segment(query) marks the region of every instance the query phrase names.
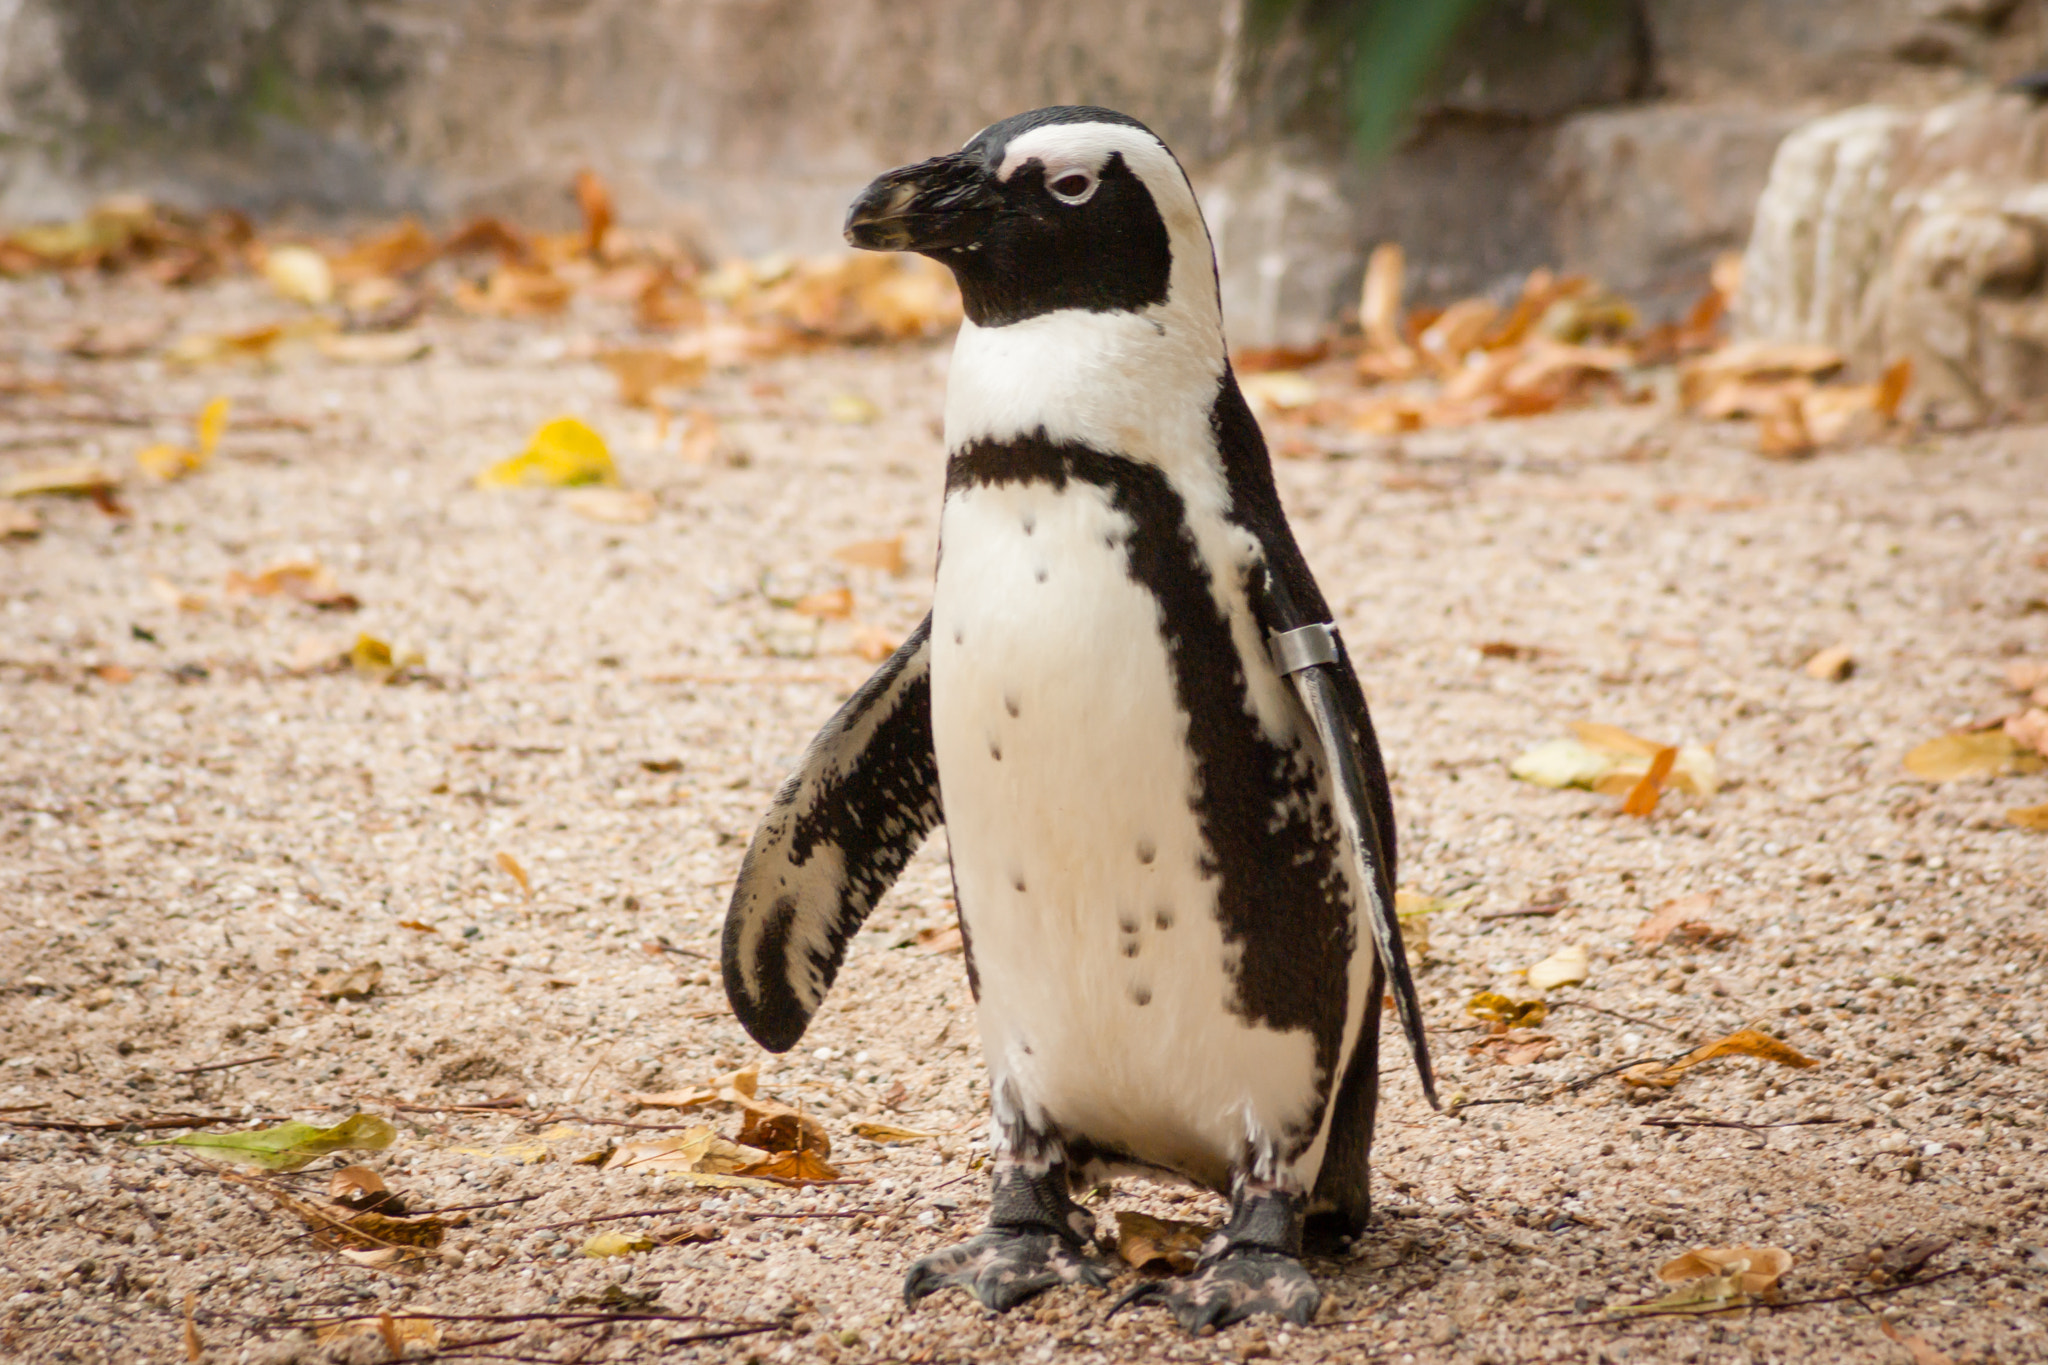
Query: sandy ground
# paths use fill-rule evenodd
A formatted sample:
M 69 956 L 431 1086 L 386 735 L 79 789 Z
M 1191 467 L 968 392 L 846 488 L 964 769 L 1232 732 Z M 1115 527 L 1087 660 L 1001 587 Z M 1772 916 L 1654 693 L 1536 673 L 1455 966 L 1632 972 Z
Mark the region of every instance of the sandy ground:
M 715 459 L 690 464 L 585 356 L 616 319 L 582 309 L 551 325 L 429 318 L 433 354 L 407 366 L 168 369 L 158 360 L 71 361 L 55 345 L 75 322 L 178 312 L 189 330 L 265 320 L 283 307 L 247 281 L 186 293 L 34 280 L 0 285 L 0 476 L 94 452 L 123 469 L 146 439 L 187 439 L 191 414 L 217 393 L 236 404 L 220 457 L 188 480 L 124 488 L 128 516 L 43 498 L 44 533 L 0 546 L 0 1348 L 32 1361 L 383 1359 L 381 1337 L 323 1346 L 292 1324 L 352 1314 L 439 1314 L 445 1358 L 757 1360 L 2048 1361 L 2048 837 L 2006 825 L 2004 809 L 2048 801 L 2048 776 L 1924 786 L 1900 768 L 1907 747 L 2003 704 L 2003 663 L 2048 652 L 2048 430 L 2004 429 L 1765 463 L 1740 427 L 1702 428 L 1645 407 L 1380 440 L 1306 432 L 1330 457 L 1283 461 L 1280 485 L 1361 667 L 1394 772 L 1406 885 L 1446 897 L 1420 983 L 1450 1114 L 1431 1114 L 1389 1041 L 1374 1226 L 1347 1255 L 1313 1261 L 1328 1303 L 1311 1329 L 1252 1324 L 1189 1340 L 1152 1309 L 1107 1318 L 1108 1297 L 1065 1290 L 998 1320 L 952 1292 L 907 1313 L 897 1294 L 906 1262 L 980 1225 L 983 1081 L 961 960 L 917 945 L 949 918 L 942 838 L 923 853 L 856 942 L 836 991 L 796 1053 L 764 1058 L 726 1013 L 713 957 L 724 898 L 751 827 L 807 737 L 870 668 L 850 650 L 861 628 L 902 634 L 926 609 L 938 496 L 944 347 L 818 352 L 713 375 L 700 398 L 724 430 Z M 360 1156 L 418 1209 L 474 1205 L 424 1271 L 364 1269 L 320 1248 L 262 1192 L 132 1132 L 24 1126 L 204 1114 L 213 1125 L 340 1118 L 362 1107 L 398 1121 L 395 1145 Z M 629 1107 L 625 1093 L 683 1088 L 759 1059 L 763 1090 L 824 1119 L 845 1184 L 735 1193 L 573 1164 L 575 1158 L 690 1116 Z M 1611 798 L 1515 783 L 1506 761 L 1584 718 L 1717 746 L 1725 790 L 1624 819 Z M 628 482 L 660 497 L 651 524 L 601 525 L 547 492 L 481 492 L 468 477 L 565 411 L 608 433 Z M 1835 1301 L 1724 1317 L 1600 1321 L 1600 1306 L 1654 1297 L 1657 1266 L 1689 1247 L 1733 1242 L 1788 1249 L 1784 1298 Z M 1521 1066 L 1476 1057 L 1464 1001 L 1569 944 L 1591 950 L 1589 980 L 1553 993 L 1554 1056 Z M 1808 1071 L 1721 1060 L 1646 1098 L 1599 1074 L 1751 1024 L 1821 1060 Z M 363 605 L 351 615 L 223 591 L 227 572 L 317 557 Z M 1630 931 L 1673 897 L 1711 891 L 1726 944 L 1644 952 Z M 425 660 L 397 682 L 285 667 L 361 630 Z M 1853 1302 L 1867 1256 L 1922 1236 L 1949 1241 L 1914 1286 Z M 604 1261 L 577 1254 L 591 1232 L 702 1223 L 717 1239 Z M 1220 1200 L 1129 1182 L 1106 1202 L 1200 1221 Z M 897 577 L 831 558 L 844 543 L 902 534 L 910 565 Z M 323 1003 L 313 973 L 378 962 L 383 980 L 370 999 Z M 815 623 L 772 602 L 845 584 L 858 621 Z M 614 1284 L 646 1308 L 608 1321 L 486 1316 L 582 1312 Z M 1838 642 L 1858 660 L 1847 682 L 1814 681 L 1799 663 Z M 938 1135 L 882 1147 L 852 1133 L 866 1119 Z M 880 408 L 869 425 L 828 420 L 844 393 Z M 530 899 L 499 865 L 504 852 L 530 873 Z M 1549 900 L 1556 915 L 1487 918 Z M 152 578 L 205 601 L 182 610 Z

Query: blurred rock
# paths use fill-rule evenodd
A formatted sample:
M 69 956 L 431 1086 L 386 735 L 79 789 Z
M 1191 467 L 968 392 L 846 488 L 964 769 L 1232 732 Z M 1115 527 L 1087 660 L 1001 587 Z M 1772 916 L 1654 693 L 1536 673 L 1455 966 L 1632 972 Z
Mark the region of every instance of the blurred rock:
M 2048 108 L 2022 96 L 1981 94 L 1919 114 L 1883 107 L 1863 107 L 1814 121 L 1787 138 L 1774 163 L 1747 254 L 1737 322 L 1747 336 L 1836 346 L 1866 375 L 1904 357 L 1914 363 L 1907 413 L 1947 424 L 2048 413 Z

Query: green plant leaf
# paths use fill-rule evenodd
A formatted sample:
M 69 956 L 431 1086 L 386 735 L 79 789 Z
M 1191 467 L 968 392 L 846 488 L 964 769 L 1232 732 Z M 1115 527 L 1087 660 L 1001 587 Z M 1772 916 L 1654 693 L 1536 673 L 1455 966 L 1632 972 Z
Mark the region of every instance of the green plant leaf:
M 294 1120 L 255 1132 L 227 1133 L 193 1133 L 165 1141 L 140 1145 L 179 1145 L 210 1156 L 252 1164 L 269 1170 L 290 1171 L 302 1168 L 320 1156 L 342 1150 L 380 1150 L 388 1147 L 395 1138 L 395 1129 L 387 1120 L 373 1114 L 359 1113 L 327 1129 Z

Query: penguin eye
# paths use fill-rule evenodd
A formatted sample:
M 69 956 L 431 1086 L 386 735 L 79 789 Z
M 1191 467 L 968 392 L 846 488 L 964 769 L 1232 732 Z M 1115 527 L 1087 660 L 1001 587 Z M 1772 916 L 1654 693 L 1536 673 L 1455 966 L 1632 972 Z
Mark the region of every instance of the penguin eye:
M 1094 177 L 1081 170 L 1067 171 L 1051 182 L 1048 188 L 1053 196 L 1066 203 L 1077 205 L 1084 202 L 1092 195 L 1097 183 Z

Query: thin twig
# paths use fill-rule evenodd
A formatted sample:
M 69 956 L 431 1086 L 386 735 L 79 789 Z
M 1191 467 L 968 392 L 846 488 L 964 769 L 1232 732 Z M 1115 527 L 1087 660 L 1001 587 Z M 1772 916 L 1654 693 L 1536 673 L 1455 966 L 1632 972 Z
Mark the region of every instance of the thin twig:
M 1688 1127 L 1692 1126 L 1730 1128 L 1756 1132 L 1768 1129 L 1798 1126 L 1812 1126 L 1844 1123 L 1848 1120 L 1829 1118 L 1810 1118 L 1759 1124 L 1719 1119 L 1686 1119 L 1663 1116 L 1653 1116 L 1642 1120 L 1642 1125 L 1663 1128 Z
M 1822 1305 L 1898 1293 L 1908 1289 L 1928 1285 L 1964 1272 L 1971 1268 L 1967 1263 L 1937 1274 L 1891 1286 L 1804 1299 L 1775 1302 L 1752 1301 L 1723 1308 L 1703 1310 L 1692 1308 L 1654 1310 L 1592 1318 L 1557 1324 L 1563 1327 L 1622 1325 L 1651 1318 L 1694 1317 L 1741 1311 L 1745 1309 L 1780 1311 L 1801 1307 Z M 1558 1310 L 1538 1316 L 1557 1316 L 1572 1310 Z
M 283 1059 L 284 1054 L 280 1052 L 273 1052 L 268 1054 L 184 1068 L 176 1069 L 173 1074 L 190 1075 L 229 1069 Z
M 1583 1001 L 1571 999 L 1558 999 L 1550 1002 L 1551 1008 L 1566 1006 L 1594 1011 L 1639 1026 L 1652 1028 L 1671 1033 L 1678 1033 L 1680 1030 L 1648 1020 L 1626 1015 Z
M 415 1210 L 408 1216 L 420 1217 L 472 1211 L 525 1203 L 540 1199 L 543 1195 L 535 1194 L 468 1205 L 429 1209 Z
M 83 1133 L 95 1132 L 150 1131 L 177 1128 L 196 1128 L 216 1124 L 240 1123 L 244 1121 L 239 1115 L 171 1115 L 142 1119 L 95 1121 L 78 1121 L 0 1118 L 0 1122 L 14 1127 Z
M 1530 904 L 1511 910 L 1487 913 L 1474 917 L 1479 922 L 1496 921 L 1517 918 L 1552 917 L 1569 907 L 1565 902 L 1554 904 Z

